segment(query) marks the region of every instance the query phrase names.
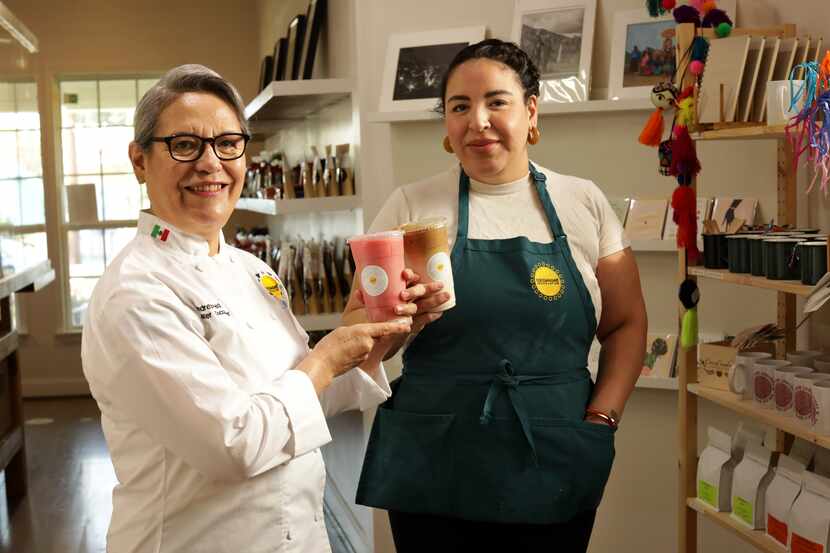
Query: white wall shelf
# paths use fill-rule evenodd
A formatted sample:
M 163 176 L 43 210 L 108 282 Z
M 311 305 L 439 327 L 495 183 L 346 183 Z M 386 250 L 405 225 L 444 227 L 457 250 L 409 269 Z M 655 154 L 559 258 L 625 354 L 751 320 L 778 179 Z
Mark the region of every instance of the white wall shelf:
M 641 376 L 636 383 L 636 388 L 645 389 L 674 390 L 679 390 L 678 379 L 673 377 Z
M 676 242 L 673 240 L 631 240 L 631 249 L 636 252 L 671 252 L 676 253 L 677 249 Z
M 351 211 L 362 207 L 358 196 L 351 195 L 349 196 L 340 196 L 313 198 L 306 198 L 275 200 L 252 198 L 240 198 L 235 209 L 275 216 L 278 215 L 312 213 L 330 211 Z
M 273 81 L 254 98 L 245 108 L 245 116 L 253 122 L 302 120 L 322 110 L 351 96 L 353 84 L 350 79 L 316 79 L 314 80 Z
M 549 102 L 540 104 L 539 112 L 540 116 L 576 114 L 581 113 L 596 113 L 632 111 L 647 111 L 655 109 L 649 98 L 637 99 L 607 100 L 592 100 L 584 102 L 562 103 Z M 441 121 L 441 115 L 430 110 L 420 110 L 418 111 L 381 112 L 368 113 L 367 120 L 372 123 L 390 123 L 428 121 Z
M 330 313 L 332 314 L 308 315 L 303 315 L 297 316 L 297 319 L 303 328 L 307 331 L 315 331 L 330 330 L 336 328 L 342 324 L 342 315 L 339 313 Z

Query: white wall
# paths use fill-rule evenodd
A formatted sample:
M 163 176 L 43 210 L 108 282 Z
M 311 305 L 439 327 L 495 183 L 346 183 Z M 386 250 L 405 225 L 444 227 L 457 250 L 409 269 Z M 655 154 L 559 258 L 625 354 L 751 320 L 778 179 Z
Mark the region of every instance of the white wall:
M 637 389 L 628 404 L 623 425 L 617 435 L 617 459 L 597 521 L 590 551 L 640 552 L 677 550 L 677 441 L 676 392 Z M 668 197 L 675 186 L 671 180 L 658 176 L 655 151 L 637 144 L 637 136 L 648 115 L 642 112 L 543 117 L 541 121 L 542 142 L 531 150 L 532 158 L 555 171 L 591 178 L 610 196 Z M 422 0 L 416 3 L 399 0 L 366 0 L 358 3 L 358 69 L 360 76 L 360 108 L 363 115 L 377 110 L 387 41 L 389 34 L 486 24 L 489 36 L 509 38 L 512 18 L 512 2 L 503 0 L 468 0 L 461 2 Z M 362 124 L 364 178 L 369 191 L 363 198 L 367 225 L 394 187 L 442 170 L 454 161 L 440 148 L 444 131 L 441 122 L 393 124 Z M 704 168 L 700 180 L 700 195 L 741 193 L 760 198 L 762 219 L 768 220 L 776 214 L 776 144 L 768 142 L 701 143 L 699 153 Z M 700 316 L 702 333 L 735 332 L 749 325 L 776 320 L 775 294 L 710 282 L 702 282 Z M 737 20 L 740 26 L 765 26 L 788 22 L 797 23 L 800 33 L 819 36 L 830 22 L 830 4 L 821 0 L 778 2 L 771 0 L 738 0 Z M 674 255 L 641 253 L 638 259 L 652 330 L 676 329 L 676 259 Z M 607 88 L 613 12 L 622 9 L 644 9 L 642 0 L 599 0 L 594 41 L 593 88 Z M 701 524 L 701 550 L 741 553 L 755 550 L 711 523 Z M 705 442 L 705 428 L 709 423 L 733 432 L 739 418 L 706 402 L 701 402 L 699 421 L 701 450 Z M 801 222 L 830 229 L 830 202 L 815 193 L 799 200 L 810 216 Z M 829 346 L 830 314 L 826 309 L 802 337 Z M 385 514 L 375 512 L 376 552 L 394 551 Z

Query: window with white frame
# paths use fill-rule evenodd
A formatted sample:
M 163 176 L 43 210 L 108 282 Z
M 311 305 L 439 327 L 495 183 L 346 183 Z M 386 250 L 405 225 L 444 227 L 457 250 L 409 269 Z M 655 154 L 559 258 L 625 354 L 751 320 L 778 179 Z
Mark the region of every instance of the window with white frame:
M 45 214 L 43 176 L 41 153 L 41 135 L 36 82 L 30 81 L 0 81 L 0 273 L 18 270 L 48 258 L 45 225 Z
M 133 116 L 138 100 L 158 80 L 154 78 L 62 79 L 59 84 L 61 108 L 60 114 L 63 206 L 62 229 L 65 320 L 66 329 L 76 329 L 81 326 L 87 305 L 95 285 L 107 266 L 134 235 L 139 210 L 150 207 L 145 188 L 137 183 L 128 155 L 128 146 L 133 137 Z

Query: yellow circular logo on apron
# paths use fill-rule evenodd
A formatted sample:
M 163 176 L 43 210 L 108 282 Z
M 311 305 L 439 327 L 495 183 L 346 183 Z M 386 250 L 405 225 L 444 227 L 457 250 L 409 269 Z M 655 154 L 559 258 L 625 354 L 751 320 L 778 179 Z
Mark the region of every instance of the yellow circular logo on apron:
M 260 282 L 270 295 L 279 300 L 282 301 L 285 299 L 281 289 L 279 281 L 267 274 L 263 274 L 260 278 Z
M 563 295 L 565 288 L 565 283 L 559 271 L 547 264 L 537 264 L 532 271 L 531 280 L 531 285 L 538 296 L 547 301 L 552 301 L 558 299 Z

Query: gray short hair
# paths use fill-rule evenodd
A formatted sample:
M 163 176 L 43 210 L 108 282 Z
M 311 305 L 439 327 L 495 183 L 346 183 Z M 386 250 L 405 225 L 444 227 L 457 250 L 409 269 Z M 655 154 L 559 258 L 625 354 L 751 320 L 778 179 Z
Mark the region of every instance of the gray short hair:
M 185 64 L 172 69 L 144 94 L 137 106 L 134 117 L 134 140 L 145 152 L 150 148 L 159 118 L 164 109 L 182 94 L 189 92 L 202 92 L 212 94 L 225 101 L 238 117 L 242 132 L 250 135 L 250 128 L 244 113 L 244 105 L 236 88 L 214 71 L 202 65 L 194 64 Z

